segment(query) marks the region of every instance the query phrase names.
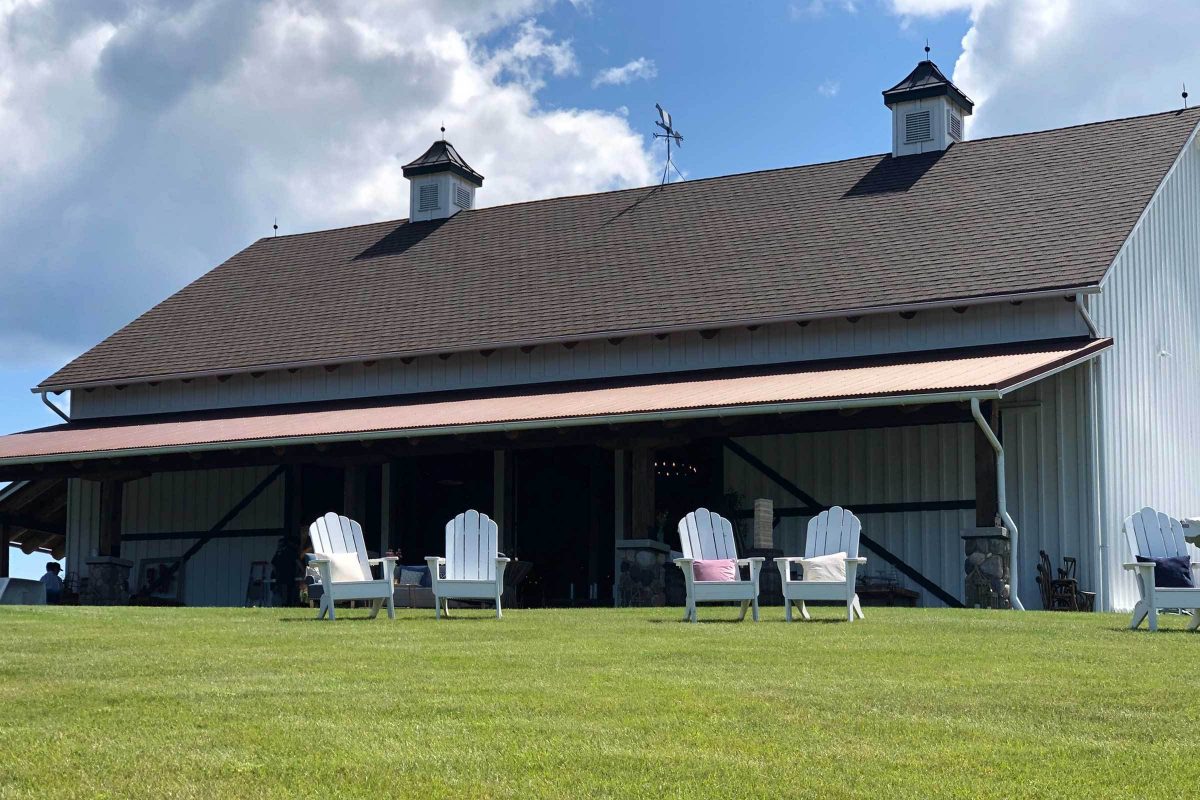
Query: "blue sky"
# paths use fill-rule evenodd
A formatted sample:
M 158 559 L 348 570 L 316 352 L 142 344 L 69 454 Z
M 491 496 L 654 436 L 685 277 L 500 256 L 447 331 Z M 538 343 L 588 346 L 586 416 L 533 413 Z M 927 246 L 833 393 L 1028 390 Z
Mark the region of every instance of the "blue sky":
M 379 0 L 206 0 L 191 3 L 144 0 L 0 2 L 0 353 L 0 431 L 15 431 L 58 421 L 27 389 L 68 360 L 260 236 L 278 216 L 282 233 L 402 217 L 408 193 L 398 168 L 432 142 L 442 121 L 465 158 L 486 176 L 481 206 L 655 182 L 662 167 L 662 146 L 651 139 L 656 101 L 670 109 L 687 140 L 675 163 L 691 178 L 838 159 L 888 150 L 890 121 L 879 94 L 914 67 L 928 38 L 936 61 L 978 104 L 967 137 L 1047 128 L 1177 107 L 1183 80 L 1200 89 L 1200 51 L 1191 39 L 1200 22 L 1200 3 L 1187 0 L 953 0 L 776 0 L 765 2 L 566 0 Z M 45 559 L 17 559 L 16 570 L 40 573 Z

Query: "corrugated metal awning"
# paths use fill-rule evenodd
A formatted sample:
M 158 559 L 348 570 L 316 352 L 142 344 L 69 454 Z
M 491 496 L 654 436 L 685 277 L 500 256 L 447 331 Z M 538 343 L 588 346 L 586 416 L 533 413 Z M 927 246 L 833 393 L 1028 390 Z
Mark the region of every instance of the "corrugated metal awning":
M 0 465 L 262 446 L 272 446 L 546 427 L 800 411 L 851 406 L 877 406 L 997 398 L 1023 385 L 1090 358 L 1111 345 L 1111 339 L 1073 339 L 943 351 L 933 351 L 733 370 L 540 386 L 482 392 L 456 392 L 355 403 L 227 410 L 221 413 L 111 419 L 75 423 L 0 437 Z

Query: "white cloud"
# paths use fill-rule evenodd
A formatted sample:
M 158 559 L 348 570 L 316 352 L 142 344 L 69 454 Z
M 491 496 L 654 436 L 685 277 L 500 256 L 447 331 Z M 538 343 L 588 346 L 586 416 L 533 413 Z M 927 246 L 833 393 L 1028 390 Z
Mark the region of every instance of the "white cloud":
M 1138 0 L 890 0 L 893 12 L 913 17 L 968 11 L 971 25 L 963 40 L 963 53 L 953 66 L 953 80 L 978 104 L 968 130 L 973 137 L 1040 129 L 1179 108 L 1182 82 L 1200 86 L 1200 49 L 1195 46 L 1194 33 L 1200 25 L 1200 4 L 1192 0 L 1158 0 L 1152 7 Z
M 260 236 L 269 235 L 276 215 L 283 233 L 405 216 L 409 191 L 399 167 L 429 146 L 443 121 L 462 155 L 488 179 L 477 200 L 483 205 L 652 183 L 657 172 L 644 140 L 619 113 L 589 108 L 543 108 L 538 99 L 543 82 L 578 70 L 571 44 L 533 21 L 542 0 L 460 0 L 434 3 L 415 0 L 200 0 L 184 5 L 175 0 L 94 0 L 90 2 L 0 0 L 0 240 L 6 243 L 0 279 L 0 348 L 30 359 L 56 359 L 90 344 Z
M 812 18 L 821 17 L 832 9 L 852 13 L 856 13 L 858 6 L 857 0 L 805 0 L 801 2 L 797 0 L 790 3 L 788 7 L 790 15 L 793 19 Z
M 817 92 L 825 97 L 831 98 L 837 96 L 840 91 L 840 82 L 832 79 L 827 79 L 817 86 Z
M 604 85 L 624 85 L 636 80 L 653 79 L 657 74 L 657 68 L 654 61 L 644 57 L 640 57 L 621 66 L 609 68 L 601 71 L 596 75 L 592 82 L 593 87 Z

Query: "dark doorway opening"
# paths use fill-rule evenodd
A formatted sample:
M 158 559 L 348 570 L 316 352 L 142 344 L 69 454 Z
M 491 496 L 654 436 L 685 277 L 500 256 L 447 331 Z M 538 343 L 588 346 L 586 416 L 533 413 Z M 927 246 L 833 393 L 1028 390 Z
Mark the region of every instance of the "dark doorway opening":
M 702 507 L 732 518 L 736 500 L 732 500 L 724 493 L 723 452 L 719 442 L 701 440 L 677 447 L 660 449 L 654 452 L 655 490 L 655 518 L 660 540 L 678 552 L 680 548 L 678 523 L 686 514 Z
M 521 587 L 520 600 L 526 606 L 611 605 L 614 561 L 613 452 L 592 446 L 572 446 L 518 451 L 514 453 L 513 528 L 509 555 L 531 563 L 532 571 Z
M 345 471 L 342 467 L 311 464 L 304 464 L 299 469 L 299 481 L 296 487 L 299 497 L 299 524 L 306 538 L 309 525 L 319 517 L 329 512 L 345 514 Z
M 426 556 L 445 556 L 445 525 L 458 514 L 471 509 L 493 516 L 493 458 L 491 450 L 447 455 L 435 455 L 409 458 L 393 463 L 394 487 L 394 516 L 397 535 L 392 544 L 399 543 L 401 564 L 422 564 Z M 506 535 L 501 529 L 501 542 Z

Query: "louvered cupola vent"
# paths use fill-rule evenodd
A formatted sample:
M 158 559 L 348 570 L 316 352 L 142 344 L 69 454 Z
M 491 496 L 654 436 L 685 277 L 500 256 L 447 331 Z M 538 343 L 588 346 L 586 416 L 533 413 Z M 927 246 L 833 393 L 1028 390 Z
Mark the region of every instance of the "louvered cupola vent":
M 410 222 L 419 222 L 449 218 L 461 211 L 473 208 L 475 191 L 482 186 L 483 177 L 468 165 L 449 142 L 443 139 L 436 142 L 419 158 L 403 167 L 403 175 L 410 180 Z
M 431 211 L 435 211 L 438 207 L 439 203 L 438 192 L 439 186 L 435 183 L 431 183 L 419 186 L 419 203 L 418 210 L 422 212 Z
M 885 105 L 892 111 L 892 156 L 897 157 L 943 150 L 965 138 L 964 118 L 972 113 L 974 103 L 945 77 L 932 61 L 924 60 L 903 81 L 883 92 Z
M 913 143 L 929 141 L 931 137 L 930 110 L 905 114 L 905 143 Z
M 455 188 L 455 202 L 461 209 L 468 210 L 472 207 L 472 193 L 466 188 L 458 184 Z

